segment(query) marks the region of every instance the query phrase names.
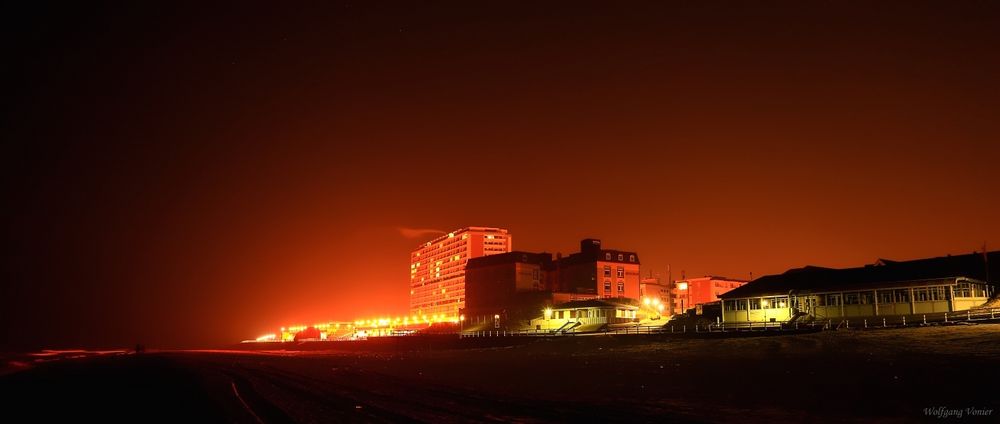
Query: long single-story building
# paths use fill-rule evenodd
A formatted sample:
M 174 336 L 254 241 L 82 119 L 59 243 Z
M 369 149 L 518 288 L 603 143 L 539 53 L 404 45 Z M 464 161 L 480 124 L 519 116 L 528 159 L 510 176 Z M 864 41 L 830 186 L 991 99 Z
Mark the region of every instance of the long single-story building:
M 530 321 L 531 329 L 556 332 L 583 332 L 594 331 L 611 325 L 632 323 L 637 321 L 637 312 L 639 308 L 635 303 L 634 299 L 622 298 L 571 301 L 548 308 L 543 312 L 543 316 Z
M 996 290 L 990 279 L 999 276 L 1000 251 L 905 261 L 879 260 L 874 264 L 854 268 L 838 269 L 810 266 L 790 270 L 781 274 L 764 276 L 720 296 L 723 303 L 722 319 L 725 323 L 806 321 L 863 317 L 911 315 L 967 310 L 984 304 Z

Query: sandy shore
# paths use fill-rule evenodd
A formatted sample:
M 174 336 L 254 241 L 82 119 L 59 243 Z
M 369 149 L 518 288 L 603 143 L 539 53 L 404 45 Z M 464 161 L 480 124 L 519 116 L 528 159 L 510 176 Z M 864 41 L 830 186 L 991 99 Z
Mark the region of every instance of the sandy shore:
M 106 421 L 300 422 L 510 422 L 842 422 L 907 422 L 936 419 L 925 408 L 1000 409 L 1000 399 L 991 388 L 1000 378 L 1000 324 L 869 331 L 841 331 L 773 337 L 734 338 L 721 340 L 669 339 L 631 336 L 562 338 L 506 347 L 380 352 L 309 351 L 304 352 L 173 351 L 124 356 L 106 356 L 52 361 L 0 377 L 3 400 L 33 412 L 40 421 L 68 416 Z M 1000 414 L 964 417 L 964 421 L 996 422 Z

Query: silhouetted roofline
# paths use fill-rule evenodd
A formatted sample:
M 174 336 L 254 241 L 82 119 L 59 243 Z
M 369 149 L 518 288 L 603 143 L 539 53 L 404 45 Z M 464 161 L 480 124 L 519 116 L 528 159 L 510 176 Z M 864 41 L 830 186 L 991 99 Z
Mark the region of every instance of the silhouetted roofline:
M 505 264 L 526 263 L 546 266 L 552 263 L 552 255 L 546 252 L 538 253 L 519 251 L 510 252 L 477 257 L 469 259 L 466 265 L 466 270 Z
M 994 251 L 985 255 L 981 252 L 961 255 L 927 258 L 905 261 L 896 261 L 880 259 L 875 263 L 858 267 L 837 269 L 812 266 L 791 269 L 781 274 L 763 276 L 719 296 L 725 299 L 787 294 L 791 291 L 808 292 L 822 292 L 840 290 L 858 290 L 868 288 L 915 285 L 928 281 L 954 279 L 963 277 L 986 282 L 988 273 L 992 279 L 997 278 L 1000 267 L 1000 251 Z

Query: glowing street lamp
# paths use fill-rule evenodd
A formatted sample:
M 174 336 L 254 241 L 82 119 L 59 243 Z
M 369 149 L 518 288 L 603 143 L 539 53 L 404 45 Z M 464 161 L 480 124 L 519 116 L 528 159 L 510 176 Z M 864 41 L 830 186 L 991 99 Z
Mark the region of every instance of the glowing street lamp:
M 545 308 L 543 312 L 544 312 L 544 316 L 546 320 L 550 319 L 552 315 L 552 309 L 550 308 Z

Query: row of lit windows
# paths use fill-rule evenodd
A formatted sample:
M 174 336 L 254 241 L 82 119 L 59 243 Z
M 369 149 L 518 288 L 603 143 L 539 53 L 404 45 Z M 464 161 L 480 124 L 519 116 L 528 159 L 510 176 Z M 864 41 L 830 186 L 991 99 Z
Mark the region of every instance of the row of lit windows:
M 452 245 L 459 244 L 464 244 L 464 241 L 468 239 L 469 234 L 462 234 L 461 237 L 456 237 L 455 233 L 449 233 L 447 237 L 443 239 L 443 241 L 434 240 L 426 243 L 424 248 L 414 253 L 414 256 L 426 255 L 428 251 L 433 249 L 432 246 L 436 244 L 438 249 L 443 248 L 448 245 L 450 249 Z M 506 237 L 499 235 L 488 234 L 483 236 L 485 240 L 504 240 Z M 485 242 L 489 244 L 493 242 Z
M 611 282 L 609 281 L 605 281 L 604 284 L 604 293 L 608 295 L 611 291 Z M 624 292 L 624 282 L 618 282 L 617 285 L 617 290 L 619 294 L 623 294 Z
M 741 299 L 724 302 L 724 307 L 726 311 L 741 310 L 779 309 L 788 307 L 788 297 L 769 297 L 767 298 Z
M 606 252 L 605 255 L 605 260 L 611 261 L 613 256 L 611 252 Z M 636 255 L 634 254 L 630 254 L 628 258 L 629 262 L 636 262 Z M 620 253 L 618 254 L 617 255 L 617 261 L 622 262 L 624 262 L 624 254 Z
M 632 319 L 636 318 L 636 310 L 622 309 L 616 309 L 616 317 L 619 318 L 627 318 Z
M 854 292 L 823 294 L 819 295 L 815 298 L 817 306 L 866 305 L 875 303 L 875 291 Z M 784 308 L 787 304 L 787 297 L 772 297 L 768 298 L 727 300 L 725 304 L 725 310 L 756 310 L 764 308 Z M 912 289 L 912 298 L 913 302 L 938 301 L 950 300 L 948 286 L 935 286 Z M 878 304 L 911 303 L 911 289 L 895 289 L 893 290 L 878 290 Z M 981 285 L 965 283 L 960 283 L 955 289 L 955 297 L 986 297 L 986 291 Z
M 616 272 L 617 278 L 624 278 L 625 270 L 624 272 L 624 267 L 616 267 Z M 611 277 L 611 266 L 604 266 L 603 269 L 604 273 L 604 277 Z
M 954 288 L 954 294 L 956 298 L 981 297 L 989 297 L 985 285 L 966 282 L 959 282 Z
M 419 253 L 415 257 L 411 258 L 411 262 L 416 262 L 420 259 L 428 262 L 432 262 L 438 260 L 442 260 L 446 258 L 461 254 L 467 254 L 468 246 L 464 244 L 444 249 L 436 249 L 432 252 L 428 252 L 421 256 Z
M 441 287 L 437 288 L 427 287 L 411 291 L 410 300 L 419 300 L 428 297 L 452 297 L 464 295 L 464 287 L 457 286 L 457 287 L 450 286 L 448 287 Z
M 442 299 L 432 300 L 417 302 L 412 302 L 410 307 L 411 309 L 432 306 L 443 306 L 454 305 L 465 302 L 463 297 L 458 299 Z

